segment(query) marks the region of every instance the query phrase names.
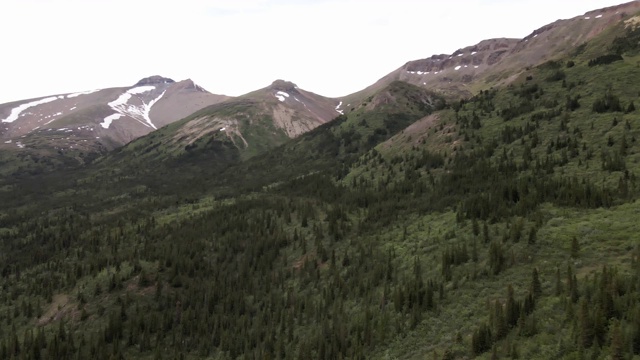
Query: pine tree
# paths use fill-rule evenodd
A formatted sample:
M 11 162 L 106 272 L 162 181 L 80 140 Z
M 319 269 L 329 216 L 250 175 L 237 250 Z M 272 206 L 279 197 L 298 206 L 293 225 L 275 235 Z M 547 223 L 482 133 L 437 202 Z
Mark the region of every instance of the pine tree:
M 473 332 L 471 341 L 472 349 L 473 354 L 478 355 L 482 354 L 490 349 L 493 342 L 491 330 L 487 324 L 483 323 L 480 327 Z
M 494 240 L 491 243 L 489 250 L 489 265 L 493 274 L 496 275 L 501 272 L 505 264 L 505 260 L 504 251 L 502 246 L 499 242 Z
M 531 292 L 534 296 L 536 299 L 541 296 L 542 292 L 541 285 L 537 268 L 534 267 L 532 273 Z
M 483 240 L 485 244 L 489 243 L 491 239 L 490 238 L 489 229 L 487 223 L 485 222 L 487 221 L 483 222 Z
M 560 296 L 562 294 L 563 290 L 563 285 L 562 285 L 560 269 L 558 267 L 556 270 L 556 277 L 555 290 L 555 294 L 556 296 Z
M 498 301 L 494 301 L 493 313 L 491 317 L 493 320 L 492 333 L 494 336 L 494 342 L 500 340 L 506 336 L 508 329 L 502 304 Z
M 571 241 L 571 257 L 575 259 L 578 258 L 580 249 L 578 241 L 576 237 L 574 236 Z
M 578 298 L 579 298 L 578 289 L 577 279 L 575 275 L 573 273 L 570 263 L 567 267 L 567 289 L 568 295 L 573 303 L 577 302 Z
M 623 352 L 624 342 L 622 338 L 622 333 L 620 327 L 620 322 L 616 321 L 611 327 L 610 334 L 610 340 L 611 344 L 610 349 L 611 355 L 611 359 L 616 360 L 623 360 L 624 358 Z
M 528 239 L 528 243 L 529 245 L 533 245 L 536 243 L 537 239 L 537 229 L 534 227 L 532 227 L 529 232 Z
M 635 106 L 633 101 L 631 101 L 628 106 L 626 110 L 626 113 L 629 113 L 635 111 Z
M 640 308 L 636 307 L 635 311 L 635 315 L 633 316 L 633 320 L 631 337 L 631 341 L 632 345 L 633 353 L 638 354 L 640 354 Z
M 580 336 L 579 337 L 579 344 L 582 348 L 587 349 L 592 345 L 594 337 L 594 333 L 593 324 L 589 311 L 589 305 L 586 299 L 582 298 L 580 302 L 579 307 L 579 311 L 578 316 Z
M 478 236 L 480 232 L 479 225 L 477 219 L 474 217 L 472 220 L 472 229 L 474 236 Z
M 506 306 L 505 309 L 505 317 L 506 317 L 505 321 L 508 328 L 510 328 L 516 325 L 520 312 L 520 306 L 516 301 L 514 297 L 514 292 L 513 288 L 510 284 L 508 287 Z
M 472 247 L 472 261 L 477 263 L 478 261 L 478 250 L 477 241 L 474 239 Z

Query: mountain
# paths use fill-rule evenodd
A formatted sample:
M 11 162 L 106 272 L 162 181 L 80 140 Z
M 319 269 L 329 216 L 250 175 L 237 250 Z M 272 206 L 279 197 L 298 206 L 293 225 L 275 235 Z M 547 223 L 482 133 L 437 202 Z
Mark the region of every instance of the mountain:
M 135 140 L 86 165 L 17 178 L 0 177 L 0 359 L 8 359 L 138 359 L 433 359 L 637 359 L 640 355 L 640 140 L 638 97 L 640 93 L 640 13 L 629 11 L 596 35 L 534 65 L 525 65 L 494 86 L 460 97 L 395 79 L 343 107 L 338 99 L 321 98 L 280 80 L 258 91 L 208 107 Z M 292 113 L 290 120 L 277 122 L 275 112 Z M 583 21 L 596 20 L 602 9 Z
M 398 80 L 440 91 L 451 98 L 468 97 L 491 87 L 508 84 L 529 67 L 538 65 L 546 61 L 566 56 L 578 46 L 585 43 L 640 10 L 640 1 L 633 1 L 628 3 L 592 11 L 570 19 L 558 20 L 535 30 L 523 39 L 501 38 L 484 40 L 477 44 L 460 48 L 452 53 L 433 55 L 424 59 L 410 61 L 382 78 L 372 85 L 343 99 L 344 103 L 357 104 L 374 92 L 394 81 Z
M 130 154 L 135 154 L 137 161 L 148 161 L 162 159 L 173 159 L 203 156 L 223 156 L 222 153 L 230 153 L 233 158 L 244 159 L 261 153 L 309 131 L 339 116 L 341 112 L 338 100 L 324 97 L 299 88 L 293 83 L 282 80 L 276 80 L 270 85 L 264 88 L 202 109 L 172 124 L 130 143 L 115 153 L 117 157 L 128 158 Z
M 211 94 L 190 80 L 176 82 L 171 79 L 159 76 L 152 76 L 140 80 L 134 86 L 118 88 L 99 89 L 69 94 L 56 95 L 8 103 L 0 105 L 0 142 L 8 145 L 4 148 L 23 148 L 83 149 L 87 151 L 99 149 L 113 149 L 212 104 L 227 100 L 227 96 Z

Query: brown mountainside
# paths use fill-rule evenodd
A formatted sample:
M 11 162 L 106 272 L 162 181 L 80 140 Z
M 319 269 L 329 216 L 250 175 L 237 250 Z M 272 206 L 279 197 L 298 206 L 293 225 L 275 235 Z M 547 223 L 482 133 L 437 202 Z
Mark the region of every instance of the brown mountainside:
M 484 40 L 477 44 L 459 49 L 450 54 L 439 54 L 423 59 L 408 62 L 363 90 L 347 96 L 342 99 L 346 103 L 357 104 L 394 81 L 398 80 L 440 91 L 449 97 L 469 96 L 483 89 L 502 84 L 508 83 L 529 66 L 534 66 L 555 58 L 562 57 L 577 46 L 589 40 L 634 14 L 640 10 L 640 0 L 592 11 L 570 19 L 558 20 L 534 31 L 523 39 L 500 38 Z
M 0 105 L 0 138 L 2 146 L 13 148 L 34 148 L 51 147 L 57 149 L 79 149 L 114 148 L 191 114 L 207 106 L 226 100 L 227 96 L 211 94 L 190 80 L 177 82 L 160 76 L 153 76 L 139 80 L 133 87 L 112 88 L 57 95 L 14 102 Z

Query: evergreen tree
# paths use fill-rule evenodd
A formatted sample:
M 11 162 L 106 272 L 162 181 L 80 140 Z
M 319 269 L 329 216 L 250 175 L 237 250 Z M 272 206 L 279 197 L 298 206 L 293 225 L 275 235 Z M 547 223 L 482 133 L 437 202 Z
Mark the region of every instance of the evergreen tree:
M 624 341 L 622 337 L 622 332 L 620 328 L 620 322 L 616 321 L 611 325 L 610 336 L 610 345 L 611 359 L 616 360 L 623 360 L 624 358 L 623 350 L 624 346 Z
M 593 322 L 589 310 L 589 305 L 585 298 L 582 298 L 579 304 L 579 314 L 578 312 L 579 329 L 580 333 L 579 338 L 579 344 L 582 348 L 586 349 L 591 347 L 595 335 L 593 327 Z
M 555 293 L 556 296 L 560 296 L 563 292 L 563 287 L 561 279 L 560 269 L 558 267 L 556 270 Z
M 576 258 L 578 258 L 580 249 L 578 241 L 576 237 L 574 236 L 571 241 L 571 257 L 575 259 Z
M 541 296 L 542 292 L 541 284 L 537 268 L 534 267 L 532 272 L 531 291 L 532 295 L 533 294 L 534 298 L 537 298 Z

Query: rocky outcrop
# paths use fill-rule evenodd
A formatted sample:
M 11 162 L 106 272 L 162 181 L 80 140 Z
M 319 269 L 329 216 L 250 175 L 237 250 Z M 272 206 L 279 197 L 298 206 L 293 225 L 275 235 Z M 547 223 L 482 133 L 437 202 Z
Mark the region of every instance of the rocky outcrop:
M 279 79 L 273 82 L 269 87 L 271 89 L 278 91 L 282 91 L 287 92 L 294 91 L 297 87 L 297 85 L 291 82 Z
M 137 86 L 154 85 L 163 84 L 174 83 L 176 82 L 172 79 L 164 77 L 158 75 L 154 75 L 154 76 L 147 77 L 140 80 L 133 86 Z

